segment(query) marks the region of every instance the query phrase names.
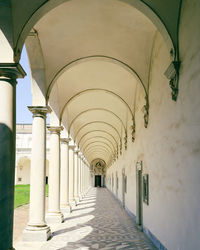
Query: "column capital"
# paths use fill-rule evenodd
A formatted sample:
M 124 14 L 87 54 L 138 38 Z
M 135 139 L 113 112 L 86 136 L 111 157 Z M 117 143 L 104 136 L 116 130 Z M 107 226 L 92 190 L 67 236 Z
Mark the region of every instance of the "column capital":
M 46 118 L 46 114 L 51 112 L 51 110 L 49 106 L 28 106 L 29 111 L 32 112 L 34 118 L 35 117 L 39 117 Z
M 26 73 L 22 67 L 19 63 L 0 63 L 0 78 L 2 78 L 2 77 L 6 79 L 6 78 L 10 80 L 16 80 L 18 78 L 24 78 L 26 75 Z
M 63 126 L 47 126 L 47 128 L 50 132 L 52 134 L 60 134 L 60 132 L 64 129 Z
M 70 150 L 74 151 L 76 147 L 75 145 L 69 145 L 69 150 Z
M 60 138 L 60 142 L 64 144 L 69 144 L 69 143 L 71 140 L 71 138 Z

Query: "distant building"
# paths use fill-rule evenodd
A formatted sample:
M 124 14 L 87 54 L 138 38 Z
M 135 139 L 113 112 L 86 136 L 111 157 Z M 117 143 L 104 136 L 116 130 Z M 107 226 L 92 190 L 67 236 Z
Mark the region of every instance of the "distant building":
M 32 138 L 32 124 L 17 124 L 16 127 L 16 158 L 15 179 L 15 184 L 30 184 L 30 168 L 31 158 Z M 47 130 L 47 137 L 46 144 L 47 152 L 46 150 L 47 155 L 46 166 L 46 183 L 48 183 L 48 179 L 49 161 L 49 133 Z

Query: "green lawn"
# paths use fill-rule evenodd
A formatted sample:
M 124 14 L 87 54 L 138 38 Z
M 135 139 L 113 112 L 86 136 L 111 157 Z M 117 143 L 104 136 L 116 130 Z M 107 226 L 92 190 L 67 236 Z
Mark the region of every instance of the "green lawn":
M 28 204 L 29 203 L 30 189 L 30 185 L 15 185 L 15 193 L 14 208 L 16 208 L 25 204 Z M 48 185 L 46 185 L 46 194 L 48 197 Z

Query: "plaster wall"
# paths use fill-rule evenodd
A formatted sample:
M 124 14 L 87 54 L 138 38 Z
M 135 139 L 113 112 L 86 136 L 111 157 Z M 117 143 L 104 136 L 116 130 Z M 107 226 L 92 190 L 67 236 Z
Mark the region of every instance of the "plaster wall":
M 19 164 L 21 165 L 17 167 L 17 173 L 16 184 L 20 184 L 24 185 L 26 184 L 30 184 L 30 160 L 27 159 L 27 160 L 22 163 L 24 164 Z
M 149 174 L 149 205 L 143 204 L 143 225 L 169 250 L 179 249 L 183 250 L 194 249 L 200 249 L 200 243 L 199 239 L 200 231 L 200 202 L 199 185 L 200 171 L 199 167 L 200 157 L 200 111 L 199 113 L 200 100 L 199 96 L 200 90 L 200 73 L 199 69 L 200 65 L 200 36 L 198 23 L 200 23 L 200 17 L 198 14 L 200 10 L 200 2 L 196 0 L 188 1 L 183 1 L 180 23 L 179 39 L 180 47 L 180 59 L 182 63 L 180 70 L 179 93 L 177 102 L 171 101 L 171 93 L 168 81 L 163 74 L 170 63 L 168 51 L 159 33 L 156 38 L 152 57 L 152 61 L 149 96 L 150 100 L 150 115 L 148 129 L 143 128 L 140 106 L 136 112 L 136 141 L 132 144 L 129 143 L 127 151 L 107 170 L 107 180 L 118 173 L 119 183 L 118 197 L 122 202 L 122 171 L 123 167 L 127 176 L 127 194 L 125 194 L 125 205 L 132 213 L 136 215 L 136 161 L 143 160 L 143 174 Z M 107 181 L 107 187 L 111 190 L 111 182 Z M 140 100 L 140 94 L 136 97 Z M 114 187 L 113 192 L 116 192 Z

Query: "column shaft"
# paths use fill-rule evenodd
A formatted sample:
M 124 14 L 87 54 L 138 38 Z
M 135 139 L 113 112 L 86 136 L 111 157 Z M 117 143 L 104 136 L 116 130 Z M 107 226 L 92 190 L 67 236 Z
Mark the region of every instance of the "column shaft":
M 0 79 L 0 141 L 0 201 L 0 237 L 2 244 L 2 248 L 6 249 L 7 246 L 12 248 L 12 240 L 13 220 L 14 198 L 14 187 L 15 165 L 15 94 L 16 82 L 12 81 Z
M 75 204 L 74 195 L 74 150 L 75 146 L 69 145 L 69 202 L 72 206 L 73 205 Z
M 81 157 L 79 154 L 78 158 L 78 162 L 79 176 L 79 182 L 78 185 L 79 183 L 78 190 L 78 195 L 80 200 L 81 198 Z
M 79 202 L 78 197 L 78 151 L 75 151 L 74 154 L 74 198 L 77 205 L 78 200 Z
M 46 139 L 45 132 L 45 121 L 43 117 L 39 117 L 35 116 L 33 121 L 32 130 L 32 147 L 31 164 L 30 185 L 31 183 L 30 194 L 30 198 L 29 221 L 29 225 L 41 225 L 41 226 L 45 225 L 45 213 L 44 215 L 45 207 L 45 184 L 44 180 L 46 175 L 46 166 L 45 162 L 46 156 L 45 158 L 46 153 L 45 140 Z
M 60 132 L 63 128 L 59 126 L 49 126 L 48 129 L 49 129 L 51 133 L 50 142 L 50 153 L 49 174 L 49 200 L 48 213 L 46 217 L 47 222 L 50 223 L 59 223 L 63 222 L 63 215 L 60 211 Z
M 61 212 L 66 213 L 67 213 L 71 212 L 71 208 L 69 204 L 69 150 L 68 148 L 69 138 L 66 139 L 62 138 L 61 141 L 61 183 L 60 188 L 61 186 L 60 195 L 60 200 Z
M 15 168 L 15 153 L 16 121 L 16 78 L 20 77 L 24 77 L 25 73 L 19 64 L 0 63 L 0 229 L 1 249 L 3 250 L 12 249 L 13 229 L 13 222 L 14 200 L 14 190 Z

